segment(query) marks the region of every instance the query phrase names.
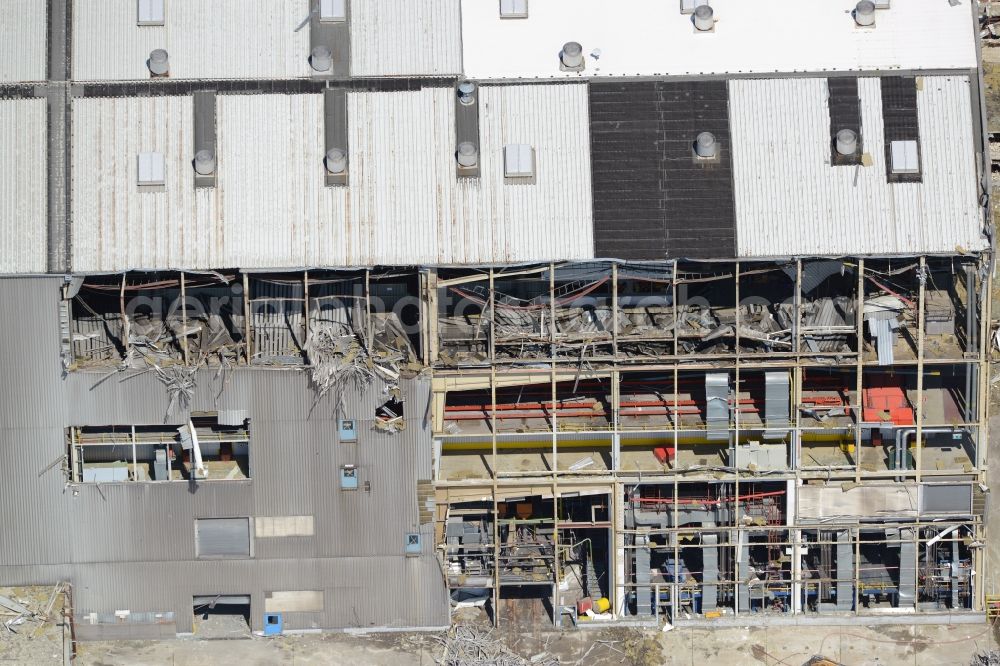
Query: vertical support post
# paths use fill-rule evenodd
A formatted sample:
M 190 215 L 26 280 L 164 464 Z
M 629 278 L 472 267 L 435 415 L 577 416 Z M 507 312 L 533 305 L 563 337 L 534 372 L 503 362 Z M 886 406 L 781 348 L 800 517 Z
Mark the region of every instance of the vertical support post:
M 801 349 L 801 333 L 802 311 L 802 262 L 800 258 L 796 260 L 796 277 L 794 294 L 793 299 L 793 309 L 794 311 L 792 319 L 794 328 L 793 334 L 794 340 L 794 350 L 797 361 L 800 361 Z
M 181 330 L 182 335 L 181 342 L 184 364 L 189 366 L 188 336 L 187 331 L 187 308 L 186 285 L 186 280 L 184 272 L 180 272 L 180 278 L 181 300 Z
M 552 457 L 551 472 L 553 476 L 558 474 L 558 456 L 557 445 L 558 419 L 557 415 L 558 407 L 558 401 L 556 375 L 556 317 L 555 294 L 555 263 L 549 262 L 549 269 L 550 340 L 550 392 L 552 407 L 551 429 L 552 445 Z
M 611 501 L 612 513 L 611 511 L 613 541 L 614 565 L 612 577 L 613 585 L 608 586 L 613 589 L 613 597 L 615 614 L 617 618 L 625 617 L 626 613 L 625 560 L 627 556 L 625 551 L 624 522 L 624 485 L 615 480 L 612 485 L 613 489 Z
M 366 323 L 366 348 L 370 351 L 373 347 L 374 333 L 371 306 L 371 295 L 370 283 L 371 273 L 370 269 L 365 269 L 365 292 L 364 297 L 365 301 Z
M 127 274 L 123 272 L 120 288 L 120 314 L 122 321 L 122 343 L 126 359 L 128 358 L 130 347 L 130 321 L 127 314 L 125 300 L 125 296 L 126 280 Z
M 611 471 L 612 475 L 616 475 L 620 467 L 621 442 L 620 437 L 620 405 L 621 401 L 620 390 L 620 373 L 617 367 L 611 371 L 610 379 L 611 383 L 612 433 L 612 467 Z
M 305 340 L 308 341 L 310 337 L 310 317 L 309 302 L 310 298 L 309 285 L 309 273 L 307 269 L 303 274 L 303 283 L 304 303 L 303 307 L 304 319 L 304 326 Z
M 497 496 L 497 483 L 494 469 L 492 494 L 493 506 L 493 571 L 494 575 L 493 598 L 493 624 L 495 628 L 499 626 L 500 605 L 499 605 L 501 585 L 500 578 L 500 569 L 499 565 L 500 549 L 499 518 Z
M 861 257 L 858 261 L 856 303 L 855 307 L 856 341 L 857 352 L 856 357 L 856 377 L 855 404 L 852 410 L 854 417 L 855 445 L 855 483 L 861 483 L 862 428 L 861 428 L 863 409 L 863 373 L 864 351 L 863 322 L 865 260 Z
M 250 297 L 249 280 L 247 272 L 242 274 L 243 294 L 244 316 L 244 338 L 245 361 L 248 365 L 252 363 L 253 354 L 251 330 L 252 320 L 252 314 L 250 304 Z
M 437 279 L 437 269 L 429 268 L 426 272 L 426 316 L 427 320 L 426 329 L 427 333 L 425 358 L 428 365 L 436 364 L 439 358 L 440 340 L 438 334 L 438 326 L 440 314 L 439 309 Z
M 792 556 L 791 567 L 791 613 L 796 614 L 802 613 L 802 573 L 801 562 L 802 558 L 801 535 L 801 530 L 795 529 L 789 529 L 788 534 L 791 539 Z M 797 525 L 797 492 L 798 482 L 797 478 L 786 480 L 786 525 Z
M 677 276 L 677 271 L 678 261 L 673 259 L 672 266 L 671 288 L 672 292 L 672 316 L 674 324 L 673 331 L 673 354 L 676 358 L 680 353 L 679 348 L 678 301 Z
M 139 481 L 138 475 L 137 456 L 136 429 L 134 424 L 131 427 L 131 448 L 133 468 L 133 481 Z
M 560 590 L 561 566 L 559 552 L 559 500 L 558 477 L 556 474 L 552 481 L 553 523 L 553 591 L 553 597 L 552 604 L 554 625 L 558 628 L 561 623 L 562 607 Z
M 922 434 L 924 419 L 924 396 L 923 387 L 924 383 L 925 305 L 927 269 L 925 256 L 920 256 L 918 272 L 919 292 L 917 318 L 918 333 L 917 340 L 917 398 L 915 406 L 916 410 L 916 454 L 914 458 L 916 470 L 916 483 L 920 483 L 921 479 L 923 440 Z M 905 438 L 900 445 L 904 447 L 902 460 L 906 461 Z
M 736 261 L 734 268 L 734 279 L 735 323 L 734 328 L 735 334 L 734 355 L 735 365 L 734 388 L 732 396 L 733 401 L 731 410 L 732 416 L 732 435 L 733 457 L 732 464 L 738 477 L 740 467 L 739 463 L 740 443 L 740 408 L 741 374 L 740 333 L 741 317 L 740 300 L 741 296 L 740 283 L 740 262 Z
M 489 268 L 489 317 L 488 321 L 489 331 L 488 352 L 491 365 L 496 363 L 496 349 L 495 340 L 496 336 L 495 299 L 495 271 L 493 267 Z
M 611 277 L 612 281 L 612 354 L 617 363 L 618 353 L 619 317 L 618 294 L 618 264 L 616 262 L 611 265 L 612 273 Z

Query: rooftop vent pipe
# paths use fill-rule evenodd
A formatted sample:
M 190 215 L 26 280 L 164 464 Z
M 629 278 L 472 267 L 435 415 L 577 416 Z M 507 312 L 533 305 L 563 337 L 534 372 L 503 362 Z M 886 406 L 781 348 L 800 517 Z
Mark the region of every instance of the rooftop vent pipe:
M 347 155 L 344 150 L 337 148 L 333 148 L 326 153 L 325 162 L 326 169 L 333 174 L 340 174 L 345 172 L 347 167 Z
M 475 103 L 476 84 L 470 81 L 464 81 L 457 86 L 459 101 L 464 105 L 471 105 Z
M 703 158 L 712 158 L 716 156 L 718 152 L 718 145 L 713 134 L 709 132 L 702 132 L 697 135 L 695 143 L 695 150 L 698 157 Z
M 216 160 L 214 152 L 206 149 L 195 152 L 194 165 L 195 170 L 198 174 L 207 176 L 213 174 L 216 168 Z
M 147 65 L 152 75 L 157 76 L 165 76 L 169 71 L 169 64 L 167 51 L 163 49 L 156 49 L 151 52 L 147 61 Z
M 870 0 L 860 0 L 857 4 L 854 11 L 854 19 L 857 25 L 865 27 L 874 26 L 875 22 L 875 4 Z
M 836 133 L 836 149 L 839 154 L 845 156 L 854 155 L 857 150 L 857 135 L 852 129 L 842 129 Z
M 693 19 L 695 27 L 698 31 L 710 31 L 714 26 L 714 11 L 712 7 L 706 4 L 702 4 L 695 8 Z
M 582 44 L 575 42 L 569 42 L 564 45 L 560 54 L 560 59 L 563 66 L 569 69 L 581 69 L 583 65 Z
M 326 72 L 330 70 L 332 66 L 332 52 L 328 47 L 320 45 L 313 48 L 309 59 L 312 69 L 318 72 Z
M 466 141 L 458 144 L 456 155 L 457 161 L 460 166 L 468 168 L 476 166 L 478 162 L 478 151 L 475 145 L 471 142 Z

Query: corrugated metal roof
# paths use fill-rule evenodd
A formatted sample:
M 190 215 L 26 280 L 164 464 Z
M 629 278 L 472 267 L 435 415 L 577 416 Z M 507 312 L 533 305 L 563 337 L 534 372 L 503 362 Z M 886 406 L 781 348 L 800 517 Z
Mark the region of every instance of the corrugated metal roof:
M 987 243 L 981 232 L 982 216 L 977 200 L 977 175 L 969 77 L 965 76 L 923 76 L 917 96 L 922 172 L 922 183 L 887 183 L 879 78 L 859 79 L 864 152 L 871 156 L 872 166 L 830 166 L 830 126 L 825 79 L 734 80 L 730 82 L 730 122 L 732 131 L 738 255 L 744 257 L 803 255 L 879 254 L 948 252 L 986 249 Z
M 323 99 L 320 95 L 220 95 L 218 99 L 218 186 L 210 190 L 193 188 L 190 98 L 87 99 L 74 102 L 73 269 L 79 271 L 167 268 L 358 266 L 376 264 L 465 264 L 589 258 L 593 256 L 592 210 L 586 89 L 584 85 L 481 87 L 481 178 L 458 180 L 454 169 L 454 101 L 450 87 L 386 93 L 362 92 L 348 94 L 350 174 L 348 187 L 324 187 Z M 537 177 L 533 184 L 505 184 L 502 168 L 504 144 L 525 142 L 535 147 Z M 162 151 L 168 164 L 166 192 L 140 194 L 135 185 L 135 159 L 139 151 Z
M 0 273 L 24 273 L 45 272 L 47 240 L 47 107 L 44 99 L 0 100 L 0 196 Z
M 164 26 L 137 26 L 137 0 L 73 0 L 72 73 L 74 80 L 145 80 L 151 78 L 145 62 L 152 50 L 162 48 L 168 51 L 171 78 L 286 78 L 309 76 L 310 35 L 308 26 L 296 30 L 309 16 L 309 0 L 269 0 L 265 3 L 248 3 L 243 0 L 169 0 L 165 5 Z
M 47 53 L 47 13 L 46 2 L 39 0 L 6 0 L 3 4 L 3 15 L 0 21 L 0 83 L 44 81 L 46 77 Z
M 947 2 L 895 2 L 891 9 L 877 11 L 875 28 L 857 28 L 850 12 L 855 2 L 799 2 L 789 6 L 787 16 L 779 6 L 745 0 L 711 0 L 716 23 L 712 32 L 696 32 L 690 15 L 681 15 L 678 1 L 636 0 L 612 3 L 602 0 L 530 1 L 527 19 L 500 19 L 497 1 L 462 0 L 462 39 L 464 74 L 474 79 L 676 75 L 681 74 L 806 72 L 917 69 L 976 69 L 975 23 L 967 3 L 952 6 Z M 568 40 L 581 43 L 586 67 L 582 73 L 560 71 L 558 53 Z M 780 39 L 770 38 L 780 32 Z
M 461 48 L 461 13 L 459 0 L 423 0 L 419 2 L 401 2 L 397 0 L 366 0 L 352 3 L 350 9 L 351 33 L 351 74 L 357 76 L 447 75 L 460 73 L 462 69 Z

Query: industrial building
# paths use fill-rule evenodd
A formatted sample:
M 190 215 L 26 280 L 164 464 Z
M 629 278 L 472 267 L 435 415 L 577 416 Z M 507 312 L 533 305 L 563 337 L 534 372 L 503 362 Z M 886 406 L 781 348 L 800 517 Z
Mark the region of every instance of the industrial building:
M 986 467 L 993 233 L 975 2 L 807 2 L 786 18 L 777 7 L 744 0 L 452 0 L 272 0 L 251 11 L 243 0 L 9 0 L 0 31 L 0 388 L 0 493 L 6 517 L 0 536 L 0 585 L 70 584 L 75 635 L 80 639 L 172 636 L 195 631 L 194 608 L 240 612 L 261 632 L 447 627 L 452 604 L 483 600 L 495 623 L 540 599 L 557 627 L 602 623 L 827 621 L 901 614 L 976 618 L 985 612 Z

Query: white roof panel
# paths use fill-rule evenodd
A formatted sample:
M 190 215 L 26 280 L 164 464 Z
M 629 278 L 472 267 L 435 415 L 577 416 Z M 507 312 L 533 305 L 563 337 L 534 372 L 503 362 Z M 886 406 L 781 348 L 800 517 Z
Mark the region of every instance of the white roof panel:
M 46 79 L 47 61 L 47 28 L 46 3 L 42 0 L 5 0 L 0 7 L 0 83 L 29 82 L 42 81 Z
M 831 166 L 830 127 L 826 79 L 808 78 L 730 80 L 730 112 L 738 254 L 742 257 L 808 255 L 944 253 L 988 248 L 981 231 L 984 219 L 977 201 L 977 169 L 973 132 L 970 83 L 968 76 L 927 76 L 918 78 L 917 103 L 920 141 L 921 183 L 888 183 L 882 114 L 880 81 L 876 78 L 859 78 L 863 150 L 872 166 Z
M 462 0 L 462 44 L 465 75 L 477 79 L 674 75 L 720 73 L 755 73 L 922 69 L 973 69 L 977 66 L 974 23 L 968 2 L 952 6 L 945 0 L 895 2 L 891 9 L 876 11 L 876 28 L 857 28 L 850 13 L 854 2 L 825 0 L 793 3 L 787 6 L 787 19 L 777 16 L 782 5 L 744 0 L 711 0 L 716 22 L 713 32 L 696 32 L 690 14 L 682 14 L 677 0 L 628 0 L 620 3 L 603 0 L 539 0 L 531 2 L 529 19 L 512 21 L 500 18 L 495 1 Z M 571 41 L 582 43 L 587 67 L 582 73 L 559 71 L 558 54 L 564 43 Z
M 47 233 L 47 106 L 44 99 L 22 99 L 18 100 L 0 100 L 0 273 L 41 273 L 46 271 Z
M 459 74 L 462 69 L 460 0 L 422 0 L 418 2 L 394 0 L 365 0 L 351 3 L 350 10 L 351 32 L 351 72 L 353 76 L 442 76 Z M 494 3 L 480 0 L 484 4 L 491 5 L 495 16 L 498 10 Z
M 451 88 L 429 88 L 413 92 L 349 92 L 349 180 L 347 187 L 325 187 L 322 95 L 221 95 L 217 98 L 218 154 L 217 187 L 193 189 L 191 98 L 83 99 L 74 102 L 73 269 L 80 271 L 169 268 L 352 266 L 379 264 L 469 264 L 591 258 L 593 250 L 587 95 L 584 85 L 480 87 L 480 179 L 456 178 L 453 97 Z M 135 154 L 146 151 L 163 152 L 166 162 L 165 192 L 139 193 L 135 185 Z M 531 183 L 509 184 L 504 180 L 504 145 L 525 143 L 533 147 L 537 176 Z

